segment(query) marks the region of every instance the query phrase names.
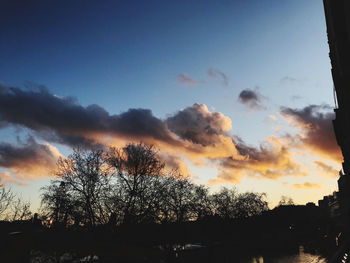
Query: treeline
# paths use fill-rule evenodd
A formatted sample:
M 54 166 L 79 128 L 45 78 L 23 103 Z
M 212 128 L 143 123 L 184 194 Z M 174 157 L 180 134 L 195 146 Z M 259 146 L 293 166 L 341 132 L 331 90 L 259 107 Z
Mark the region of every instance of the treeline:
M 59 158 L 55 174 L 56 178 L 47 186 L 42 189 L 41 198 L 41 217 L 46 219 L 49 224 L 55 226 L 76 226 L 91 227 L 108 224 L 112 225 L 184 222 L 217 218 L 225 220 L 240 219 L 260 214 L 269 208 L 264 194 L 251 192 L 239 193 L 234 189 L 223 188 L 215 193 L 210 193 L 209 188 L 203 185 L 194 184 L 190 179 L 183 176 L 175 170 L 169 170 L 153 147 L 141 143 L 139 144 L 129 144 L 122 148 L 110 148 L 106 150 L 89 150 L 75 149 L 68 158 Z

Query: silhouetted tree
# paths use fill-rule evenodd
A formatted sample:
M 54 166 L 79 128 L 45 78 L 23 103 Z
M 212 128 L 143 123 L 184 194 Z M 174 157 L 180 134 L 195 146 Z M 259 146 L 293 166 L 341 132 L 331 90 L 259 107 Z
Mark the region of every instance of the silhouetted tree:
M 50 218 L 55 224 L 66 226 L 70 221 L 75 219 L 73 209 L 75 209 L 74 203 L 75 203 L 72 196 L 69 192 L 64 182 L 56 180 L 52 180 L 50 185 L 43 188 L 42 189 L 43 192 L 41 196 L 42 198 L 41 202 L 42 210 L 46 217 Z
M 15 196 L 17 195 L 13 193 L 10 188 L 6 188 L 5 185 L 0 182 L 0 219 L 5 220 L 11 221 L 20 220 L 26 220 L 30 218 L 31 216 L 30 206 L 30 202 L 29 201 L 25 201 L 21 198 Z
M 236 189 L 232 188 L 233 189 L 229 189 L 225 187 L 224 187 L 220 189 L 220 191 L 216 193 L 211 196 L 214 212 L 217 215 L 222 218 L 226 220 L 235 218 L 236 214 L 235 208 L 237 200 L 237 194 Z
M 111 148 L 107 155 L 107 163 L 113 168 L 116 181 L 112 187 L 113 191 L 111 198 L 113 205 L 108 207 L 113 209 L 115 213 L 119 215 L 123 223 L 135 223 L 155 221 L 158 216 L 159 206 L 159 200 L 161 193 L 160 186 L 162 185 L 161 180 L 163 169 L 165 164 L 159 158 L 156 152 L 152 146 L 141 144 L 129 144 L 125 147 L 121 149 Z
M 50 210 L 53 219 L 66 224 L 69 219 L 87 226 L 95 226 L 99 224 L 108 222 L 109 215 L 106 213 L 105 202 L 110 191 L 110 172 L 108 167 L 105 163 L 102 150 L 88 150 L 74 149 L 73 153 L 67 158 L 59 158 L 57 165 L 56 175 L 58 179 L 52 181 L 49 187 L 43 188 L 42 201 L 43 205 Z
M 200 220 L 208 216 L 210 216 L 214 215 L 214 209 L 212 199 L 209 193 L 209 188 L 203 185 L 194 185 L 194 188 L 192 202 L 191 206 L 192 212 L 195 217 L 196 220 Z
M 214 213 L 225 220 L 232 219 L 246 218 L 252 216 L 261 214 L 264 211 L 268 210 L 268 204 L 265 200 L 266 194 L 260 193 L 249 192 L 238 194 L 235 188 L 229 189 L 224 187 L 218 192 L 213 194 L 211 198 L 214 209 Z
M 266 196 L 266 194 L 262 193 L 246 192 L 246 193 L 239 194 L 235 203 L 235 217 L 238 218 L 247 218 L 247 217 L 259 215 L 264 212 L 268 210 L 268 203 L 264 200 Z
M 194 209 L 195 201 L 195 188 L 194 184 L 190 182 L 188 178 L 184 178 L 180 175 L 175 176 L 168 176 L 162 180 L 164 180 L 164 187 L 162 197 L 162 209 L 163 221 L 174 222 L 182 222 L 194 219 L 195 215 Z
M 30 203 L 29 201 L 25 201 L 21 198 L 16 198 L 11 202 L 9 215 L 8 218 L 10 221 L 21 220 L 27 220 L 31 218 L 32 214 L 32 213 L 30 210 Z
M 10 206 L 15 197 L 16 196 L 12 193 L 11 189 L 5 187 L 5 185 L 0 182 L 0 219 L 4 219 L 5 215 L 6 217 L 6 212 Z
M 285 205 L 294 205 L 294 201 L 292 200 L 293 199 L 287 196 L 281 196 L 281 200 L 279 202 L 278 206 Z
M 200 220 L 209 216 L 215 216 L 228 220 L 258 215 L 267 209 L 267 203 L 264 199 L 266 194 L 250 193 L 237 194 L 236 189 L 223 188 L 216 193 L 210 195 L 208 187 L 194 184 L 189 178 L 184 177 L 175 170 L 169 171 L 164 169 L 165 165 L 158 155 L 154 147 L 141 143 L 137 144 L 131 143 L 122 148 L 111 148 L 107 151 L 97 150 L 88 151 L 76 150 L 67 158 L 62 158 L 58 160 L 56 173 L 57 179 L 51 181 L 49 186 L 42 188 L 42 210 L 46 211 L 45 216 L 60 225 L 66 226 L 71 224 L 89 226 L 108 223 L 112 227 L 119 224 L 164 223 L 176 222 L 181 223 L 188 221 Z

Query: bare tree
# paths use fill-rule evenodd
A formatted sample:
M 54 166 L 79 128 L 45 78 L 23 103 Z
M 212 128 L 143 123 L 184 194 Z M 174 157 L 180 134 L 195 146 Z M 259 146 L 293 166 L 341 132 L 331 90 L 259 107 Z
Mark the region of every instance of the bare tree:
M 259 215 L 268 210 L 268 204 L 265 200 L 266 194 L 262 193 L 247 192 L 238 195 L 237 200 L 235 206 L 235 217 L 238 218 L 246 218 L 252 216 Z
M 50 185 L 42 188 L 41 201 L 41 207 L 43 212 L 45 216 L 49 218 L 57 225 L 57 224 L 65 226 L 72 220 L 74 221 L 73 213 L 73 209 L 78 206 L 74 206 L 74 201 L 72 196 L 66 185 L 63 181 L 52 180 Z
M 209 191 L 208 187 L 207 187 L 203 185 L 194 185 L 194 190 L 192 204 L 192 210 L 196 220 L 199 220 L 205 218 L 205 217 L 214 215 L 214 209 L 213 205 L 212 200 L 210 197 Z
M 110 182 L 110 173 L 104 159 L 102 150 L 90 150 L 74 149 L 73 153 L 67 158 L 60 158 L 57 163 L 56 175 L 58 179 L 52 181 L 50 186 L 43 189 L 42 200 L 42 204 L 48 208 L 51 212 L 53 219 L 66 223 L 70 219 L 81 224 L 94 227 L 99 224 L 108 222 L 108 215 L 106 214 L 105 203 L 106 196 L 109 192 Z
M 76 150 L 67 158 L 60 158 L 57 164 L 56 179 L 51 181 L 50 185 L 42 189 L 42 208 L 47 211 L 46 216 L 56 222 L 65 226 L 73 223 L 78 225 L 93 226 L 106 223 L 113 224 L 134 224 L 156 222 L 176 222 L 180 223 L 188 221 L 200 220 L 208 216 L 216 215 L 226 220 L 241 218 L 257 215 L 268 209 L 265 199 L 265 194 L 249 193 L 238 194 L 236 189 L 223 188 L 217 193 L 210 195 L 208 187 L 201 185 L 196 185 L 176 171 L 166 171 L 164 163 L 159 157 L 154 147 L 142 143 L 136 144 L 131 143 L 122 148 L 111 148 L 107 151 L 94 150 L 88 151 Z
M 229 219 L 233 219 L 236 217 L 236 213 L 235 209 L 237 201 L 237 192 L 235 188 L 230 189 L 225 187 L 224 187 L 220 189 L 220 191 L 212 195 L 212 201 L 215 214 L 222 218 L 227 220 Z
M 287 196 L 281 196 L 281 200 L 279 202 L 278 206 L 289 205 L 294 205 L 294 201 L 292 200 L 293 199 Z
M 15 197 L 17 196 L 12 192 L 10 188 L 6 188 L 5 185 L 0 182 L 0 219 L 5 220 L 13 221 L 18 220 L 26 220 L 30 218 L 31 216 L 30 206 L 30 202 L 28 201 L 23 201 L 23 199 L 19 197 Z
M 114 177 L 116 181 L 113 187 L 114 189 L 114 194 L 112 198 L 114 201 L 115 208 L 122 209 L 122 223 L 132 223 L 145 222 L 155 220 L 156 215 L 155 211 L 158 210 L 158 200 L 160 196 L 160 192 L 157 190 L 161 184 L 161 177 L 164 166 L 164 162 L 160 160 L 153 146 L 140 143 L 141 144 L 129 144 L 125 147 L 121 149 L 111 148 L 108 153 L 106 159 L 110 166 L 114 171 Z
M 16 196 L 12 193 L 11 189 L 5 187 L 0 180 L 0 219 L 4 219 L 5 216 L 6 218 L 6 213 L 15 197 Z
M 19 198 L 17 198 L 11 202 L 10 209 L 10 211 L 8 217 L 10 221 L 23 220 L 27 220 L 31 218 L 32 214 L 32 213 L 30 210 L 30 203 L 29 201 L 25 201 L 21 198 L 17 197 Z
M 264 211 L 268 210 L 268 204 L 265 200 L 266 194 L 260 193 L 249 192 L 238 194 L 235 189 L 222 188 L 219 192 L 212 195 L 212 200 L 215 213 L 217 215 L 224 219 L 231 219 L 246 218 L 252 216 L 261 214 Z
M 178 174 L 179 175 L 173 175 L 163 178 L 164 182 L 164 185 L 162 197 L 162 209 L 163 221 L 183 222 L 190 220 L 194 220 L 196 216 L 194 211 L 195 201 L 195 188 L 194 184 L 190 182 L 188 178 L 185 178 Z

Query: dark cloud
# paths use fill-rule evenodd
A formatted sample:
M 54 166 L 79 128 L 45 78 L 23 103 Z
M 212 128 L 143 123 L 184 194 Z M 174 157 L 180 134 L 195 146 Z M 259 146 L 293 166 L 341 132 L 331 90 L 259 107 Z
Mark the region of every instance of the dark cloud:
M 189 76 L 185 74 L 181 73 L 177 75 L 177 80 L 181 85 L 188 86 L 196 86 L 202 84 L 206 83 L 205 82 L 205 81 L 198 80 L 200 81 L 195 80 Z
M 166 121 L 168 128 L 182 139 L 190 141 L 196 144 L 200 144 L 204 146 L 215 144 L 219 140 L 218 135 L 226 135 L 231 128 L 231 121 L 229 118 L 218 112 L 210 112 L 207 107 L 203 104 L 195 104 L 191 107 L 188 107 L 178 112 L 173 116 L 169 117 Z
M 285 107 L 281 107 L 280 113 L 286 118 L 291 121 L 291 123 L 299 129 L 302 133 L 299 138 L 300 143 L 304 146 L 308 147 L 317 152 L 321 154 L 332 158 L 337 161 L 341 160 L 342 156 L 341 155 L 340 148 L 338 147 L 333 129 L 332 120 L 336 117 L 330 106 L 326 105 L 310 105 L 306 107 L 301 109 L 294 109 Z
M 238 97 L 238 101 L 245 105 L 251 109 L 260 110 L 265 108 L 262 103 L 262 95 L 256 90 L 246 89 L 241 91 Z
M 19 141 L 19 145 L 15 145 L 8 143 L 0 142 L 0 167 L 7 168 L 20 177 L 24 176 L 35 177 L 45 177 L 50 176 L 49 170 L 55 168 L 57 159 L 59 157 L 59 153 L 56 148 L 50 145 L 46 144 L 40 144 L 35 141 L 31 136 L 26 142 Z
M 97 105 L 90 105 L 86 107 L 81 106 L 74 100 L 70 98 L 64 98 L 56 96 L 50 93 L 45 87 L 41 87 L 35 90 L 24 90 L 17 88 L 0 86 L 0 121 L 29 128 L 47 140 L 66 144 L 71 146 L 82 145 L 90 145 L 94 144 L 94 137 L 100 133 L 130 138 L 152 138 L 172 144 L 177 143 L 171 135 L 163 121 L 153 116 L 152 112 L 147 109 L 132 109 L 118 115 L 111 115 L 104 109 Z
M 223 86 L 228 86 L 229 82 L 229 80 L 226 74 L 216 69 L 212 68 L 209 68 L 207 72 L 208 76 L 214 78 L 218 79 L 222 82 Z

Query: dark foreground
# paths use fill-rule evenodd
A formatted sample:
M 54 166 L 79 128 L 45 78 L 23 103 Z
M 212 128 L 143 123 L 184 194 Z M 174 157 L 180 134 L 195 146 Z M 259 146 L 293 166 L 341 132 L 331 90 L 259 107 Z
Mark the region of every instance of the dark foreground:
M 297 240 L 295 235 L 257 235 L 253 236 L 249 234 L 244 238 L 240 236 L 227 238 L 221 240 L 197 242 L 174 240 L 165 240 L 161 242 L 157 239 L 137 237 L 128 239 L 121 231 L 117 232 L 101 231 L 94 232 L 44 229 L 29 232 L 11 232 L 2 237 L 2 262 L 31 262 L 35 263 L 44 262 L 60 263 L 65 262 L 162 262 L 224 262 L 259 263 L 274 262 L 279 263 L 328 262 L 327 259 L 337 250 L 326 239 L 310 242 L 310 240 Z M 154 231 L 154 237 L 158 236 L 156 230 L 149 227 L 150 231 Z M 131 230 L 130 235 L 136 235 Z
M 123 225 L 118 227 L 102 226 L 91 229 L 67 227 L 34 225 L 30 222 L 0 222 L 1 262 L 51 262 L 55 263 L 72 262 L 175 262 L 205 262 L 272 263 L 312 263 L 325 262 L 336 263 L 341 262 L 343 256 L 350 251 L 346 249 L 340 252 L 336 261 L 331 260 L 340 248 L 336 241 L 337 230 L 328 219 L 322 216 L 316 216 L 317 208 L 293 207 L 286 207 L 266 213 L 263 215 L 242 220 L 227 221 L 216 218 L 211 218 L 202 221 L 165 224 L 153 224 Z M 308 217 L 307 211 L 311 212 Z

